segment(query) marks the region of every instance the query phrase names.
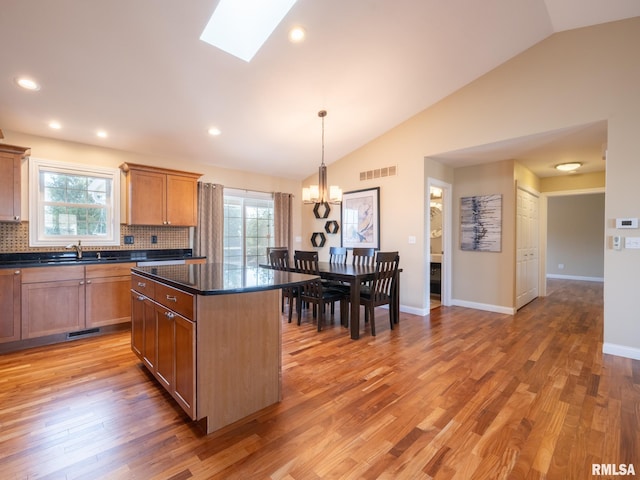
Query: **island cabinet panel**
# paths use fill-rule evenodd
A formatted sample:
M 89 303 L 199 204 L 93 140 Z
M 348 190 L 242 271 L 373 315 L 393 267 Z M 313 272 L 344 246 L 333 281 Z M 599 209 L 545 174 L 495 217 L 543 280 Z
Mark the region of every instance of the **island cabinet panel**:
M 24 269 L 22 273 L 21 300 L 21 313 L 22 339 L 26 339 L 61 333 L 77 331 L 85 328 L 85 299 L 84 266 L 66 266 L 64 267 L 40 267 Z
M 5 222 L 19 222 L 21 219 L 21 162 L 23 158 L 29 154 L 29 148 L 14 146 L 0 143 L 0 221 Z
M 279 290 L 266 290 L 255 292 L 206 296 L 198 296 L 196 329 L 197 349 L 197 416 L 199 420 L 206 418 L 206 432 L 210 433 L 255 413 L 264 408 L 281 400 L 281 328 Z
M 126 173 L 127 209 L 127 220 L 130 225 L 137 225 L 195 226 L 197 222 L 197 182 L 201 174 L 160 168 L 137 164 L 125 163 L 120 168 Z
M 21 280 L 21 271 L 18 269 L 0 269 L 0 343 L 15 341 L 20 340 L 21 336 L 20 318 Z

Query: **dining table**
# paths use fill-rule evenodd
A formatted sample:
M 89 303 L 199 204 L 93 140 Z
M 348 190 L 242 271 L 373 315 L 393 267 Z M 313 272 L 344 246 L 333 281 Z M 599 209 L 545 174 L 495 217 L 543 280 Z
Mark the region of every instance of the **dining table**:
M 322 279 L 341 282 L 349 286 L 350 296 L 350 313 L 349 317 L 350 335 L 353 340 L 359 339 L 360 333 L 360 292 L 362 284 L 374 279 L 376 269 L 376 265 L 360 265 L 331 263 L 327 261 L 318 262 L 319 275 Z M 402 269 L 398 269 L 398 277 L 394 283 L 394 290 L 392 293 L 392 302 L 389 307 L 393 309 L 392 316 L 394 323 L 398 323 L 399 313 L 399 274 Z M 266 268 L 273 268 L 269 265 L 260 265 Z M 288 270 L 295 271 L 295 267 L 291 266 Z

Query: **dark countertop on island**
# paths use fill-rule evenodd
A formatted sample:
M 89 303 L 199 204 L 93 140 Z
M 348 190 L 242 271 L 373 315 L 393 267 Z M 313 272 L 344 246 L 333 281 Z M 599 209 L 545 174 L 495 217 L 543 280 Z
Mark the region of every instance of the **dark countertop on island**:
M 190 293 L 197 295 L 217 295 L 277 289 L 299 285 L 319 277 L 311 275 L 280 271 L 260 267 L 254 268 L 244 268 L 233 265 L 217 263 L 206 263 L 204 264 L 144 266 L 131 268 L 133 272 Z

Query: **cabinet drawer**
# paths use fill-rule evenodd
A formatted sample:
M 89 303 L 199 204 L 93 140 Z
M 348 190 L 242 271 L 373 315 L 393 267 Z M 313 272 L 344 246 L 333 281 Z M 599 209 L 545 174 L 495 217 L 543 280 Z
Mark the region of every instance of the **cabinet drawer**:
M 148 298 L 154 299 L 154 295 L 155 287 L 156 283 L 150 279 L 139 275 L 132 272 L 131 279 L 131 289 L 143 294 Z
M 155 283 L 155 293 L 154 297 L 155 301 L 192 321 L 194 318 L 194 296 L 190 294 L 160 283 Z
M 74 280 L 84 281 L 84 266 L 77 266 L 62 266 L 42 267 L 26 268 L 22 269 L 22 284 L 59 281 Z
M 129 275 L 131 272 L 131 268 L 136 266 L 136 262 L 129 262 L 125 263 L 115 263 L 95 265 L 86 265 L 86 279 L 93 278 L 115 277 Z

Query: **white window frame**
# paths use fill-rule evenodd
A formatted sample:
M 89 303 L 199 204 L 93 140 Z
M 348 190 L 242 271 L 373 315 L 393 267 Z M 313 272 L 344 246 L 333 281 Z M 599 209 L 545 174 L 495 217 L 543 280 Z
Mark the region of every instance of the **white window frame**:
M 61 162 L 30 157 L 29 162 L 29 246 L 34 247 L 45 247 L 64 246 L 81 241 L 83 246 L 120 246 L 120 182 L 121 174 L 119 169 Z M 107 200 L 107 231 L 106 235 L 98 237 L 94 235 L 45 235 L 44 220 L 44 192 L 42 181 L 44 171 L 66 174 L 104 178 L 111 182 L 111 196 Z

